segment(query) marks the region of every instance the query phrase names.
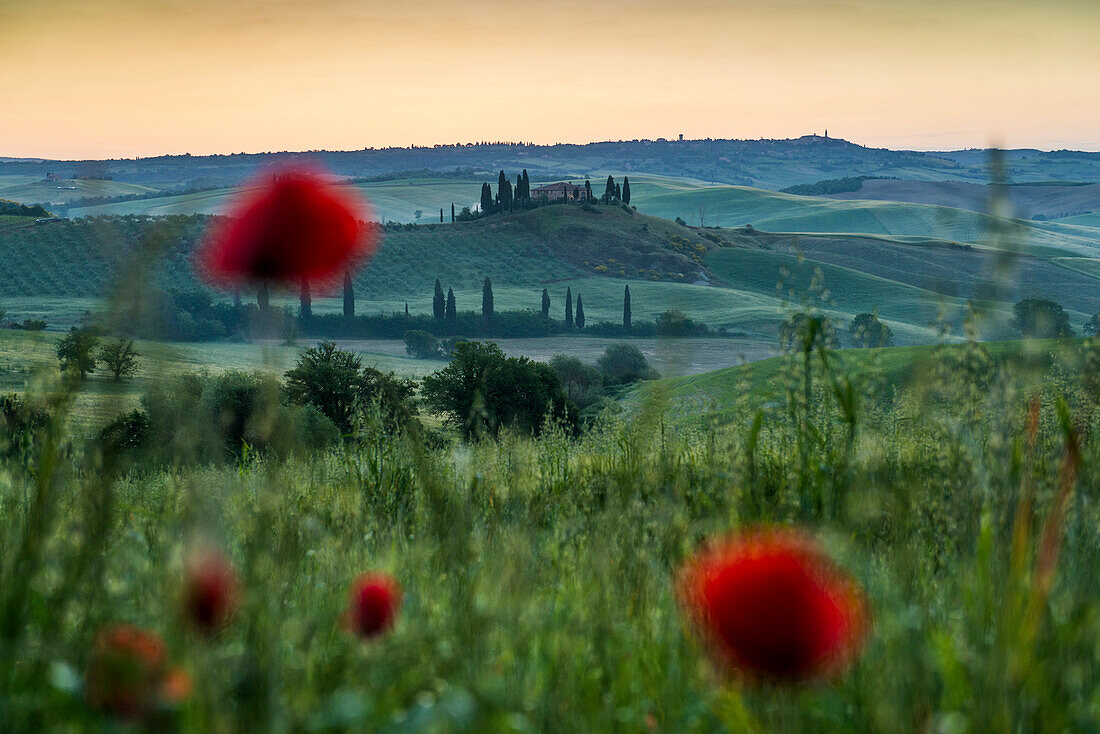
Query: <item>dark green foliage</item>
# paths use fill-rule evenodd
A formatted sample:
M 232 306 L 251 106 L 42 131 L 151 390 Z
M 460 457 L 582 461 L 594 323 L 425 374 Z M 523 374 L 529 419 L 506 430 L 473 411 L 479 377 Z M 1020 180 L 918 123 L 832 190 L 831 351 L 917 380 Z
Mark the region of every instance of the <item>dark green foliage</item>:
M 601 199 L 605 204 L 610 203 L 616 198 L 616 185 L 613 177 L 609 175 L 606 182 L 605 191 Z
M 419 330 L 410 330 L 405 332 L 404 338 L 407 354 L 419 359 L 436 359 L 442 357 L 442 350 L 440 340 L 431 333 Z
M 486 277 L 483 284 L 482 317 L 487 320 L 492 320 L 494 313 L 494 299 L 492 289 L 492 285 L 490 279 Z
M 300 294 L 300 306 L 299 317 L 303 320 L 309 320 L 312 316 L 312 299 L 309 284 L 304 278 L 301 283 Z
M 445 315 L 446 302 L 440 279 L 436 279 L 433 300 L 433 314 L 436 319 L 443 319 Z
M 78 373 L 82 380 L 96 368 L 97 359 L 96 348 L 99 344 L 99 338 L 88 331 L 73 329 L 58 345 L 56 351 L 63 371 Z
M 483 183 L 482 185 L 480 201 L 480 210 L 482 215 L 492 214 L 496 209 L 491 188 L 488 183 Z
M 347 318 L 355 317 L 355 296 L 353 283 L 350 272 L 346 272 L 344 277 L 343 288 L 343 315 Z
M 98 360 L 104 364 L 112 375 L 115 382 L 120 382 L 122 378 L 133 375 L 137 370 L 137 358 L 139 354 L 134 347 L 134 343 L 132 339 L 119 338 L 104 345 L 99 349 Z
M 497 202 L 501 210 L 508 211 L 512 210 L 513 200 L 513 191 L 512 186 L 505 172 L 501 169 L 498 179 L 498 183 Z
M 451 208 L 451 221 L 453 224 L 456 220 L 455 206 L 453 202 L 452 201 Z
M 594 197 L 590 180 L 586 179 L 585 181 L 586 201 L 590 202 L 594 201 Z
M 624 177 L 622 187 L 621 196 L 623 203 L 629 205 L 631 198 L 631 193 L 629 181 L 627 177 Z
M 629 285 L 624 285 L 623 316 L 623 327 L 626 331 L 630 331 L 632 324 L 631 297 L 630 294 Z
M 1061 305 L 1046 299 L 1025 299 L 1016 303 L 1013 308 L 1013 320 L 1012 325 L 1026 338 L 1055 338 L 1072 337 L 1074 333 L 1069 323 L 1068 316 Z
M 871 348 L 889 346 L 892 340 L 892 330 L 873 313 L 861 313 L 853 318 L 849 327 L 849 333 L 853 346 Z
M 445 307 L 445 318 L 452 322 L 457 320 L 457 313 L 456 302 L 453 290 L 454 289 L 448 288 Z
M 704 324 L 695 321 L 682 312 L 676 309 L 672 309 L 662 313 L 656 320 L 656 332 L 657 336 L 670 337 L 707 336 L 711 333 L 710 329 Z
M 543 289 L 541 301 L 541 313 L 544 318 L 549 318 L 549 314 L 551 306 L 551 300 L 547 289 Z
M 0 395 L 0 456 L 15 456 L 27 451 L 41 441 L 42 435 L 49 425 L 51 418 L 50 412 L 45 408 L 34 405 L 19 395 L 13 394 Z
M 50 217 L 53 215 L 40 204 L 26 205 L 4 199 L 0 199 L 0 216 L 14 216 L 44 218 Z
M 575 325 L 578 330 L 583 330 L 585 326 L 585 319 L 582 298 L 578 293 L 577 299 L 575 319 Z
M 525 433 L 538 434 L 547 420 L 575 426 L 576 409 L 566 398 L 558 378 L 550 366 L 527 359 L 506 357 L 497 345 L 490 342 L 461 342 L 455 346 L 451 362 L 448 366 L 424 379 L 422 393 L 428 405 L 443 415 L 467 437 L 496 436 L 501 428 L 512 428 Z
M 567 287 L 567 291 L 565 307 L 565 324 L 567 329 L 573 328 L 574 324 L 574 318 L 571 288 Z
M 841 193 L 855 192 L 861 190 L 865 181 L 880 178 L 873 176 L 860 176 L 838 179 L 825 180 L 810 184 L 799 184 L 782 189 L 783 193 L 805 196 L 822 196 Z
M 149 446 L 152 430 L 148 415 L 142 410 L 134 410 L 119 415 L 99 432 L 98 437 L 99 447 L 104 456 L 116 461 L 124 457 L 133 459 L 141 455 Z
M 792 315 L 782 322 L 779 329 L 779 339 L 780 347 L 786 352 L 801 352 L 822 349 L 834 349 L 840 346 L 840 342 L 835 327 L 829 318 L 816 314 L 808 315 L 802 311 Z
M 522 186 L 522 199 L 525 203 L 531 201 L 531 192 L 529 175 L 526 169 L 523 169 L 521 174 Z
M 566 396 L 582 410 L 599 403 L 606 395 L 604 387 L 604 374 L 596 367 L 585 363 L 577 357 L 566 355 L 555 355 L 548 363 L 558 377 Z
M 259 288 L 257 294 L 257 306 L 261 312 L 266 312 L 270 310 L 270 291 L 267 283 L 265 281 Z
M 284 395 L 287 401 L 301 405 L 312 405 L 322 412 L 345 435 L 352 432 L 357 413 L 374 398 L 379 397 L 370 385 L 384 383 L 378 371 L 364 368 L 360 357 L 354 353 L 338 349 L 333 342 L 321 342 L 315 347 L 306 349 L 299 358 L 298 364 L 285 375 Z M 406 406 L 382 403 L 387 416 L 396 416 L 409 412 Z M 412 394 L 401 395 L 401 389 L 391 390 L 389 385 L 384 385 L 389 392 L 396 394 L 399 401 Z
M 621 343 L 608 347 L 597 362 L 597 367 L 606 377 L 609 384 L 618 385 L 623 385 L 649 379 L 653 379 L 657 376 L 656 371 L 651 368 L 648 361 L 638 348 L 630 344 Z
M 1085 323 L 1083 327 L 1083 333 L 1087 336 L 1095 336 L 1100 334 L 1100 313 L 1098 313 L 1089 318 Z

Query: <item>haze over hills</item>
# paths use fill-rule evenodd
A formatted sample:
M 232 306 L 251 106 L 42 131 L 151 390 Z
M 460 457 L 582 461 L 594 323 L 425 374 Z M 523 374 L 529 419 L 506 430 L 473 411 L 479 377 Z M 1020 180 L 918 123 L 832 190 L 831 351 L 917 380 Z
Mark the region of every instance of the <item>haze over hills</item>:
M 774 189 L 861 174 L 918 180 L 988 182 L 988 151 L 922 152 L 869 148 L 840 139 L 812 135 L 789 140 L 647 140 L 530 146 L 522 143 L 463 144 L 429 147 L 212 155 L 177 155 L 138 159 L 85 161 L 29 160 L 0 162 L 0 176 L 43 176 L 50 169 L 62 176 L 109 176 L 115 181 L 161 188 L 181 188 L 193 183 L 236 185 L 268 164 L 312 160 L 341 176 L 373 176 L 401 171 L 471 169 L 488 172 L 525 168 L 543 178 L 595 176 L 601 172 L 644 173 Z M 1009 174 L 1012 181 L 1100 181 L 1100 153 L 1021 150 L 1008 152 Z

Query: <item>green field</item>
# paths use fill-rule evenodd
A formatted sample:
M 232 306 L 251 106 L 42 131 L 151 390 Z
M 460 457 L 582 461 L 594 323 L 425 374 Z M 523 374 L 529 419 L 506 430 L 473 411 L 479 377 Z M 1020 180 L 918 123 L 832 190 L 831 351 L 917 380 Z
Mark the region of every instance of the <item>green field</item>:
M 45 181 L 41 177 L 23 176 L 0 176 L 0 198 L 28 204 L 39 203 L 49 206 L 54 203 L 67 203 L 81 198 L 154 193 L 156 189 L 141 185 L 114 181 L 89 179 L 64 179 L 57 181 Z

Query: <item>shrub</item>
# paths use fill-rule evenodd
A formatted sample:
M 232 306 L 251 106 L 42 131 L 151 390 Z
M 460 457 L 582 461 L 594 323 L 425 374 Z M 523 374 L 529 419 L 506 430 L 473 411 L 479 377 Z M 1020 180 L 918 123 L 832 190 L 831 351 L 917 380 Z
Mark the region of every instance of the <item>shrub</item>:
M 566 397 L 556 374 L 550 366 L 527 359 L 506 357 L 496 344 L 489 342 L 462 342 L 456 345 L 452 361 L 448 366 L 424 379 L 422 392 L 428 404 L 442 414 L 468 438 L 485 435 L 496 436 L 501 428 L 508 427 L 530 434 L 538 434 L 547 420 L 556 421 L 576 429 L 576 408 Z
M 1013 308 L 1014 317 L 1012 323 L 1013 327 L 1019 331 L 1024 338 L 1050 338 L 1073 337 L 1073 331 L 1069 324 L 1069 319 L 1062 306 L 1052 301 L 1045 299 L 1025 299 L 1016 303 Z
M 405 332 L 404 337 L 407 354 L 419 359 L 436 359 L 442 356 L 442 347 L 439 339 L 431 333 L 420 330 L 410 330 Z
M 889 346 L 893 335 L 889 327 L 878 319 L 877 315 L 870 313 L 861 313 L 854 317 L 849 326 L 849 333 L 853 346 L 869 348 Z
M 565 355 L 556 355 L 548 363 L 557 376 L 567 397 L 582 411 L 601 400 L 605 395 L 603 375 L 599 369 L 585 363 L 576 357 Z
M 597 362 L 597 366 L 604 375 L 607 382 L 613 385 L 624 385 L 647 379 L 654 379 L 657 375 L 655 370 L 651 368 L 646 358 L 638 348 L 630 344 L 620 343 L 608 347 Z

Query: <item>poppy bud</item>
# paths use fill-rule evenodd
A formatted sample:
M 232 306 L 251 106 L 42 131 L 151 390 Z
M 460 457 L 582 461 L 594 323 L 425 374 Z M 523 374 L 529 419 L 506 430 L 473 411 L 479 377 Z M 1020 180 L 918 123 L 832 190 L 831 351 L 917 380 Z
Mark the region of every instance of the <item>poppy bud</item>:
M 362 638 L 370 638 L 385 632 L 393 626 L 401 601 L 401 591 L 397 581 L 387 574 L 373 573 L 361 576 L 353 582 L 350 591 L 349 606 L 345 616 L 345 622 L 350 631 Z

